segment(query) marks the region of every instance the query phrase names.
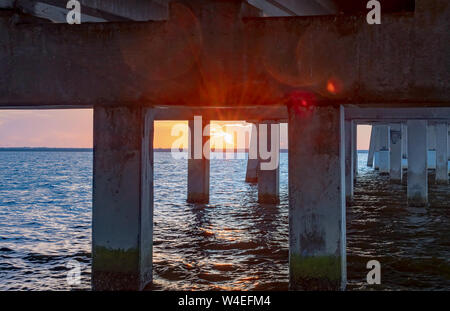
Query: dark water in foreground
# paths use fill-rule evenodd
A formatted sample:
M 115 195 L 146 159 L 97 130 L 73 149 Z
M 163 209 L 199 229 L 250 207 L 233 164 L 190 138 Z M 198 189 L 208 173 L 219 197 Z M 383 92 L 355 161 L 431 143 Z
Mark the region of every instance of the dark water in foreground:
M 259 206 L 256 186 L 244 183 L 246 160 L 212 160 L 211 165 L 211 203 L 205 207 L 186 204 L 186 160 L 172 160 L 169 153 L 155 153 L 155 164 L 154 289 L 219 290 L 284 290 L 288 288 L 288 231 L 287 154 L 282 154 L 281 167 L 281 204 L 277 206 Z M 72 288 L 90 289 L 90 275 L 92 152 L 0 152 L 0 290 L 57 290 L 72 289 L 66 282 L 67 264 L 70 260 L 77 260 L 81 265 L 81 285 Z M 388 184 L 388 180 L 365 167 L 366 153 L 359 153 L 360 168 L 354 205 L 348 207 L 347 240 L 349 289 L 450 289 L 450 187 L 430 185 L 431 206 L 427 208 L 407 208 L 405 186 Z M 372 259 L 380 260 L 382 269 L 382 285 L 375 287 L 366 284 L 366 262 Z

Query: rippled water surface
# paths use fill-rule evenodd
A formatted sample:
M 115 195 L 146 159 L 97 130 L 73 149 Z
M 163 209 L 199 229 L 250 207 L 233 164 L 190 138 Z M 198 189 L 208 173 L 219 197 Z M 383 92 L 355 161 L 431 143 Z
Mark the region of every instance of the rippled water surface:
M 155 153 L 154 268 L 154 284 L 148 289 L 202 289 L 283 290 L 288 289 L 288 219 L 287 154 L 281 155 L 281 204 L 276 206 L 262 206 L 257 203 L 257 186 L 244 183 L 246 160 L 211 160 L 211 175 L 210 204 L 202 206 L 186 204 L 186 177 L 187 161 L 173 160 L 168 153 Z M 92 157 L 91 152 L 0 152 L 0 290 L 45 290 L 90 289 Z M 367 260 L 378 259 L 382 266 L 382 284 L 374 289 L 450 289 L 450 191 L 448 187 L 430 184 L 431 207 L 427 208 L 407 208 L 406 203 L 406 189 L 404 185 L 391 185 L 386 177 L 380 176 L 364 166 L 367 154 L 359 153 L 360 167 L 354 203 L 348 207 L 347 240 L 349 289 L 372 289 L 365 282 L 367 271 L 366 266 Z M 71 288 L 66 281 L 69 260 L 76 260 L 81 264 L 82 284 Z

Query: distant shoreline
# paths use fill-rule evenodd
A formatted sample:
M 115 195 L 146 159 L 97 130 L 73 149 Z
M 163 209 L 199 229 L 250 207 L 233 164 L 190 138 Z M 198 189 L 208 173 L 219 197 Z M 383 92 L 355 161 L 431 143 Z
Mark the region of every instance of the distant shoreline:
M 93 148 L 58 148 L 38 147 L 0 147 L 0 152 L 57 152 L 93 152 Z M 171 152 L 171 149 L 167 148 L 155 148 L 153 152 Z M 287 153 L 289 149 L 280 149 L 280 153 Z M 238 153 L 244 153 L 249 152 L 246 150 L 237 150 Z M 357 150 L 363 153 L 369 152 L 366 150 Z M 230 149 L 226 152 L 231 152 L 235 150 Z M 212 152 L 222 152 L 217 150 Z

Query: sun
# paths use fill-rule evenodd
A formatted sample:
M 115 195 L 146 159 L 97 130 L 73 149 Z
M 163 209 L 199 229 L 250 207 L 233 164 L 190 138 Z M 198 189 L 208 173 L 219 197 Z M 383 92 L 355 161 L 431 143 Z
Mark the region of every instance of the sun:
M 226 147 L 221 145 L 224 143 L 229 146 L 234 146 L 234 143 L 235 144 L 233 135 L 223 130 L 222 126 L 215 126 L 211 128 L 210 136 L 211 134 L 211 145 L 220 148 Z
M 229 144 L 234 145 L 234 140 L 232 135 L 228 133 L 224 132 L 223 131 L 223 136 L 226 143 Z

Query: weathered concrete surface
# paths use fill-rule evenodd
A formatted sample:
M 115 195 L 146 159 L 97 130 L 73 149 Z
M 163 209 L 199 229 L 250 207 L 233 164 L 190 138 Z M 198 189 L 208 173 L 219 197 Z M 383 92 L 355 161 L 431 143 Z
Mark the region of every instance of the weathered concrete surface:
M 416 13 L 384 14 L 382 25 L 367 25 L 365 15 L 355 16 L 292 17 L 284 18 L 240 18 L 241 4 L 237 2 L 205 2 L 204 7 L 194 10 L 180 4 L 173 4 L 170 21 L 163 22 L 89 24 L 75 25 L 53 24 L 38 25 L 16 24 L 10 13 L 0 12 L 0 106 L 60 105 L 151 105 L 157 103 L 163 105 L 233 106 L 246 105 L 280 105 L 302 97 L 305 93 L 316 102 L 380 103 L 414 105 L 447 105 L 450 100 L 450 41 L 448 37 L 450 6 L 447 0 L 422 1 L 417 1 Z
M 94 112 L 93 217 L 92 222 L 92 284 L 94 290 L 140 290 L 152 280 L 153 195 L 153 121 L 151 113 L 147 109 L 125 107 L 111 108 L 95 107 Z
M 353 126 L 352 127 L 353 122 L 345 119 L 345 181 L 346 201 L 351 202 L 353 198 L 354 190 L 354 172 L 353 167 L 354 163 L 353 159 L 354 155 L 352 148 L 353 136 L 352 134 Z
M 204 118 L 199 118 L 197 117 L 193 120 L 189 120 L 189 144 L 188 151 L 189 149 L 188 169 L 187 192 L 187 203 L 198 203 L 205 204 L 209 203 L 210 160 L 209 129 L 209 121 Z M 198 122 L 194 122 L 196 118 Z
M 402 133 L 402 128 L 401 124 L 392 124 L 390 128 L 390 171 L 389 176 L 390 174 L 390 180 L 395 183 L 401 183 L 403 174 L 402 171 L 402 140 L 403 142 Z
M 445 123 L 437 123 L 435 127 L 436 133 L 436 183 L 443 184 L 449 184 L 448 165 L 448 156 L 447 152 L 448 146 L 448 125 L 445 121 Z
M 412 206 L 428 206 L 428 183 L 427 160 L 427 120 L 411 120 L 407 122 L 408 130 L 408 164 L 407 187 L 407 194 L 408 204 Z
M 249 147 L 246 175 L 245 181 L 249 183 L 256 183 L 258 179 L 257 180 L 257 175 L 259 164 L 258 153 L 258 124 L 252 124 L 252 129 Z
M 257 175 L 258 189 L 258 203 L 275 204 L 279 204 L 279 167 L 280 159 L 279 161 L 280 147 L 280 126 L 278 122 L 274 121 L 266 121 L 259 124 L 258 139 L 259 137 L 259 163 Z M 268 151 L 277 158 L 267 158 L 262 154 L 262 150 L 266 150 Z M 266 169 L 265 166 L 271 162 L 275 164 L 276 160 L 276 164 L 274 169 Z
M 338 106 L 318 107 L 311 111 L 297 106 L 291 106 L 289 111 L 289 225 L 290 249 L 290 289 L 322 290 L 327 289 L 337 290 L 345 288 L 346 280 L 346 248 L 345 203 L 344 116 L 343 109 Z

